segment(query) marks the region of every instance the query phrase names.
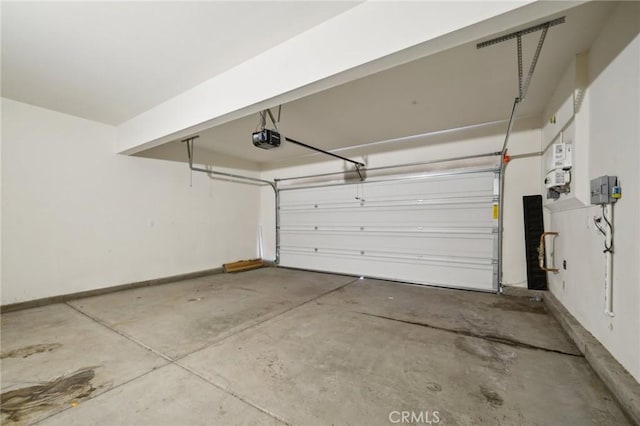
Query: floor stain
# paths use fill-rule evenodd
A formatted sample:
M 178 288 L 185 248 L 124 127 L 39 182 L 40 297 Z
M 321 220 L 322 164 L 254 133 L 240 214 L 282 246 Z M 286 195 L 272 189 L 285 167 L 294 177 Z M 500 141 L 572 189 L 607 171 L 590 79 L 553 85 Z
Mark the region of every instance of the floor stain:
M 506 311 L 522 312 L 538 314 L 548 314 L 543 304 L 540 302 L 528 301 L 530 300 L 519 298 L 513 298 L 515 299 L 501 300 L 492 303 L 491 307 Z
M 502 406 L 504 402 L 503 398 L 496 392 L 485 387 L 481 385 L 480 387 L 480 391 L 482 395 L 485 399 L 489 405 L 495 408 Z
M 40 344 L 32 345 L 8 351 L 2 351 L 0 354 L 0 359 L 11 358 L 20 358 L 18 357 L 26 358 L 34 354 L 54 351 L 62 346 L 60 343 L 52 343 L 50 344 Z
M 442 388 L 439 384 L 434 382 L 431 382 L 426 384 L 426 388 L 431 391 L 435 392 L 439 392 L 443 389 Z
M 243 287 L 241 287 L 237 286 L 239 287 L 234 287 L 234 288 L 246 291 L 255 293 L 259 293 L 260 292 L 254 289 Z
M 485 361 L 507 361 L 515 357 L 514 353 L 503 350 L 493 342 L 484 340 L 472 339 L 474 340 L 461 336 L 455 339 L 455 345 L 458 349 L 475 356 Z
M 263 371 L 275 379 L 279 379 L 285 377 L 285 367 L 283 363 L 279 360 L 277 354 L 261 354 L 255 359 L 265 364 Z
M 95 375 L 95 367 L 87 367 L 69 374 L 58 377 L 48 382 L 5 392 L 0 395 L 0 411 L 6 415 L 8 420 L 15 421 L 20 421 L 25 415 L 63 405 L 72 403 L 77 400 L 87 398 L 95 390 L 91 382 Z
M 472 339 L 460 336 L 455 339 L 455 345 L 458 349 L 476 357 L 484 361 L 488 362 L 488 366 L 499 373 L 510 374 L 510 367 L 513 361 L 516 357 L 516 353 L 508 350 L 500 345 L 488 340 L 478 339 Z

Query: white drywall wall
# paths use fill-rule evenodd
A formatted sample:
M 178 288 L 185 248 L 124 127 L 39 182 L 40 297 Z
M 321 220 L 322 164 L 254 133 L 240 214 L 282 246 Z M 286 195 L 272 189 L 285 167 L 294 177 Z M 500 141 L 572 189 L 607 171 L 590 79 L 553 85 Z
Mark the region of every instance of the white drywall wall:
M 604 313 L 604 281 L 605 263 L 603 251 L 603 239 L 592 224 L 593 217 L 602 211 L 596 206 L 551 213 L 547 228 L 560 233 L 556 241 L 555 252 L 556 263 L 567 260 L 567 269 L 555 274 L 549 274 L 550 289 L 583 326 L 593 334 L 636 379 L 640 380 L 640 154 L 640 2 L 624 2 L 614 11 L 590 50 L 588 63 L 589 83 L 581 111 L 576 117 L 577 125 L 588 128 L 588 164 L 576 164 L 588 168 L 587 180 L 603 175 L 618 175 L 623 189 L 623 198 L 617 202 L 614 208 L 615 242 L 613 268 L 613 305 L 615 317 L 611 318 Z M 585 141 L 576 140 L 577 145 Z
M 190 186 L 190 173 L 185 163 L 114 155 L 115 128 L 2 98 L 2 305 L 219 267 L 225 262 L 255 257 L 260 197 L 259 187 L 212 180 L 202 173 L 193 173 L 193 186 Z
M 504 214 L 504 249 L 503 284 L 526 287 L 527 281 L 524 242 L 522 203 L 522 196 L 540 194 L 540 161 L 538 157 L 513 160 L 507 167 L 506 176 Z M 493 134 L 473 137 L 466 134 L 462 140 L 459 135 L 447 136 L 448 141 L 426 141 L 423 147 L 370 154 L 366 158 L 367 166 L 372 167 L 409 163 L 500 151 L 504 140 L 505 125 L 496 128 Z M 275 259 L 275 237 L 274 226 L 275 218 L 274 197 L 272 189 L 263 189 L 261 224 L 265 239 L 265 258 Z M 344 162 L 337 160 L 302 166 L 295 166 L 267 171 L 263 172 L 263 178 L 268 179 L 341 171 Z M 510 140 L 509 151 L 512 155 L 540 152 L 540 129 L 514 131 Z M 434 167 L 441 168 L 456 166 L 496 163 L 498 156 L 488 160 L 447 163 L 440 164 Z M 357 159 L 362 157 L 352 157 L 347 153 L 340 153 L 346 156 Z M 395 173 L 402 173 L 404 169 L 397 169 Z

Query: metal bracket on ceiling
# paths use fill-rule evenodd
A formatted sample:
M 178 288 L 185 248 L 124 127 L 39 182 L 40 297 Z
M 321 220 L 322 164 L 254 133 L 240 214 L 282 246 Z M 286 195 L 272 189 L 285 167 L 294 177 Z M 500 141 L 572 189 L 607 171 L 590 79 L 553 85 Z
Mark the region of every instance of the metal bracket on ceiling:
M 516 38 L 517 42 L 518 76 L 519 81 L 518 94 L 514 101 L 504 142 L 502 152 L 505 154 L 519 104 L 524 100 L 536 66 L 549 28 L 561 24 L 565 22 L 565 16 L 552 20 L 501 36 L 479 43 L 475 46 L 479 49 Z M 524 35 L 536 32 L 541 30 L 542 32 L 532 59 L 526 79 L 523 81 L 522 37 Z
M 499 43 L 528 34 L 547 28 L 561 24 L 565 22 L 565 16 L 552 20 L 539 24 L 514 32 L 501 36 L 482 42 L 478 43 L 476 47 L 479 49 L 482 48 Z
M 186 143 L 187 149 L 189 166 L 192 171 L 193 169 L 194 143 L 195 139 L 199 139 L 199 135 L 195 135 L 190 137 L 189 137 L 181 141 L 182 143 Z
M 260 128 L 263 129 L 267 127 L 267 115 L 270 119 L 274 129 L 278 131 L 278 125 L 280 121 L 282 105 L 278 105 L 278 109 L 277 120 L 274 116 L 271 109 L 267 109 L 260 112 L 261 121 Z
M 479 49 L 516 38 L 517 42 L 518 75 L 519 87 L 518 97 L 516 100 L 518 103 L 524 100 L 539 58 L 540 53 L 546 37 L 549 28 L 561 24 L 565 22 L 565 17 L 561 17 L 556 19 L 549 21 L 498 37 L 479 43 L 475 46 Z M 523 66 L 522 43 L 522 36 L 533 33 L 538 31 L 542 31 L 536 50 L 532 59 L 526 79 L 523 82 Z

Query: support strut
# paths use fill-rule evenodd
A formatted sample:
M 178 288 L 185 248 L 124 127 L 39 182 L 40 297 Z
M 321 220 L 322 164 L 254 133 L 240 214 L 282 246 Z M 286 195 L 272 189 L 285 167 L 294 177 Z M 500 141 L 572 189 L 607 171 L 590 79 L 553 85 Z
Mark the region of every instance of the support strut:
M 504 141 L 502 148 L 502 153 L 503 161 L 501 162 L 500 173 L 499 221 L 498 232 L 499 236 L 498 253 L 498 260 L 499 258 L 498 270 L 499 292 L 502 293 L 503 289 L 502 279 L 503 267 L 503 230 L 504 204 L 505 172 L 509 159 L 507 152 L 507 148 L 510 137 L 519 105 L 525 98 L 549 28 L 553 26 L 561 24 L 565 22 L 565 16 L 527 28 L 476 44 L 477 50 L 482 48 L 516 38 L 517 42 L 518 78 L 518 95 L 514 100 Z M 538 31 L 542 31 L 536 50 L 533 57 L 525 80 L 523 81 L 522 35 L 533 33 Z

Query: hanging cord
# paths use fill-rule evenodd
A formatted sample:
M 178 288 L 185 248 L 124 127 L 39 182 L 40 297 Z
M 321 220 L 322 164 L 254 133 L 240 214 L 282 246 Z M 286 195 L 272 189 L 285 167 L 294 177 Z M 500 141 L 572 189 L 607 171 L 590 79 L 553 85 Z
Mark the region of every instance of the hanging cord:
M 195 137 L 188 138 L 182 141 L 184 144 L 186 141 L 187 147 L 188 159 L 190 171 L 190 182 L 189 186 L 192 187 L 193 185 L 193 166 L 194 148 L 193 141 L 200 136 L 193 136 Z
M 613 225 L 610 220 L 606 217 L 605 210 L 605 206 L 606 205 L 602 204 L 602 217 L 594 217 L 594 224 L 601 234 L 605 237 L 604 246 L 605 248 L 603 252 L 605 253 L 610 252 L 608 253 L 613 253 L 613 237 L 614 229 Z M 606 231 L 601 224 L 602 219 L 609 228 L 611 237 L 611 244 L 607 240 L 607 235 Z
M 362 183 L 358 183 L 360 184 L 356 184 L 356 195 L 355 199 L 360 201 L 361 203 L 365 202 L 364 195 L 364 187 Z
M 192 145 L 191 146 L 191 158 L 193 159 L 195 156 L 195 145 L 193 142 L 193 138 L 188 144 Z M 190 187 L 193 187 L 193 170 L 190 170 Z

